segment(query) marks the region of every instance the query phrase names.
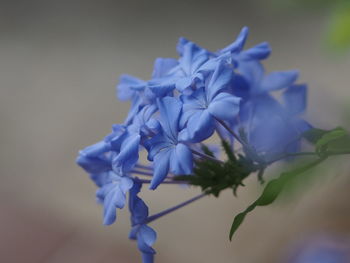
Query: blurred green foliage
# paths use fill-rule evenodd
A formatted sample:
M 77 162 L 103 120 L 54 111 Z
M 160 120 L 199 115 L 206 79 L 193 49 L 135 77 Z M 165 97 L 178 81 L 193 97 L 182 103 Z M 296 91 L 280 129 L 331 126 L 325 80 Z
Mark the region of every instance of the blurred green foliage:
M 326 28 L 326 32 L 325 41 L 328 47 L 329 47 L 333 50 L 342 52 L 350 49 L 350 0 L 282 0 L 272 0 L 271 3 L 276 6 L 279 6 L 289 11 L 294 8 L 301 8 L 309 12 L 318 12 L 321 10 L 329 16 L 328 20 L 328 28 Z
M 331 17 L 330 25 L 328 33 L 328 37 L 327 39 L 331 47 L 335 47 L 336 49 L 341 50 L 348 49 L 350 46 L 350 1 L 340 1 L 344 3 L 339 3 L 333 12 L 333 14 Z

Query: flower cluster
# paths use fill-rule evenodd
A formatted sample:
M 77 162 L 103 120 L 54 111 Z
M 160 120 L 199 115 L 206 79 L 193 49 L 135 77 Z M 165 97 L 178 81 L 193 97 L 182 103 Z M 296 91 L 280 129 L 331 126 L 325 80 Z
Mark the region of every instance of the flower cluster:
M 152 246 L 156 239 L 156 233 L 148 224 L 161 216 L 200 198 L 204 194 L 158 214 L 150 216 L 147 205 L 138 195 L 143 184 L 149 184 L 149 189 L 154 190 L 162 184 L 179 184 L 184 182 L 173 179 L 177 176 L 193 176 L 201 159 L 223 164 L 215 155 L 205 150 L 204 141 L 216 133 L 222 141 L 227 142 L 232 151 L 240 151 L 252 164 L 263 165 L 282 153 L 297 152 L 300 146 L 300 134 L 311 126 L 299 117 L 306 107 L 306 86 L 297 84 L 298 72 L 294 70 L 266 73 L 261 62 L 270 55 L 271 49 L 267 43 L 261 43 L 249 49 L 243 50 L 249 30 L 244 27 L 235 41 L 227 47 L 215 52 L 207 50 L 184 38 L 180 38 L 176 48 L 180 59 L 166 58 L 159 58 L 155 60 L 153 73 L 150 80 L 146 81 L 127 75 L 121 76 L 117 89 L 118 99 L 131 102 L 131 108 L 124 123 L 113 125 L 112 132 L 99 142 L 80 151 L 77 162 L 86 171 L 99 188 L 96 195 L 98 200 L 104 207 L 104 224 L 109 225 L 115 222 L 117 209 L 125 207 L 127 194 L 131 219 L 131 227 L 130 238 L 136 240 L 144 262 L 153 262 L 155 251 Z M 149 163 L 140 164 L 139 152 L 146 149 Z

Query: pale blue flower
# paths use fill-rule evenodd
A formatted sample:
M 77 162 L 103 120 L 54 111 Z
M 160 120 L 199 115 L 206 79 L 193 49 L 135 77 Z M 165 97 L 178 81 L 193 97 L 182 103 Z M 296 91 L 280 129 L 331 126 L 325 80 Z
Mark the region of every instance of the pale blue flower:
M 155 189 L 165 178 L 169 172 L 180 175 L 183 174 L 191 174 L 193 165 L 192 155 L 191 151 L 187 145 L 181 141 L 180 134 L 179 120 L 181 115 L 182 105 L 180 101 L 171 97 L 166 97 L 158 101 L 158 106 L 160 113 L 160 119 L 161 129 L 159 133 L 146 142 L 145 146 L 148 148 L 148 159 L 154 163 L 154 174 L 150 185 L 150 189 Z
M 228 92 L 230 87 L 233 76 L 233 72 L 231 68 L 227 66 L 224 62 L 220 62 L 204 87 L 198 89 L 189 96 L 183 96 L 181 97 L 184 103 L 183 108 L 183 113 L 181 119 L 182 126 L 186 126 L 186 130 L 188 134 L 188 139 L 194 142 L 199 142 L 211 136 L 215 129 L 215 118 L 225 121 L 229 121 L 233 120 L 239 111 L 240 98 L 233 95 Z

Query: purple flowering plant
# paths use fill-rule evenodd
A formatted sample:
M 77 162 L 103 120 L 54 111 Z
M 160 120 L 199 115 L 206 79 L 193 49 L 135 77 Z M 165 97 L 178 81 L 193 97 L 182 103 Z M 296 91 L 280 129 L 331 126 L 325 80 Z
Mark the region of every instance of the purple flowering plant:
M 123 124 L 112 125 L 112 132 L 99 142 L 80 151 L 76 161 L 89 175 L 98 188 L 96 193 L 97 199 L 104 207 L 103 222 L 106 226 L 112 224 L 117 220 L 117 209 L 123 209 L 128 201 L 131 225 L 129 238 L 136 241 L 144 263 L 152 263 L 156 252 L 152 247 L 157 238 L 156 231 L 148 225 L 159 218 L 208 195 L 218 197 L 221 191 L 231 189 L 234 195 L 248 176 L 255 176 L 265 186 L 261 196 L 245 210 L 234 218 L 229 235 L 231 239 L 246 215 L 256 207 L 271 204 L 277 197 L 290 180 L 319 164 L 330 156 L 350 153 L 350 141 L 348 133 L 343 129 L 323 130 L 315 128 L 301 117 L 306 107 L 307 88 L 305 84 L 297 84 L 298 71 L 294 70 L 266 73 L 261 61 L 269 57 L 271 50 L 269 44 L 265 42 L 244 50 L 249 28 L 244 27 L 232 44 L 216 52 L 209 51 L 184 38 L 180 38 L 176 48 L 180 59 L 166 58 L 159 58 L 155 60 L 153 73 L 150 80 L 146 81 L 127 75 L 121 76 L 117 89 L 118 98 L 123 101 L 131 101 L 131 108 Z M 144 184 L 151 190 L 155 190 L 163 184 L 181 185 L 186 184 L 200 187 L 203 193 L 187 201 L 154 215 L 150 215 L 148 206 L 138 195 Z M 287 160 L 291 161 L 304 155 L 308 160 L 265 184 L 264 173 L 267 167 L 276 162 Z M 206 140 L 214 135 L 219 138 L 223 154 L 208 144 Z M 147 151 L 148 163 L 141 163 L 139 159 L 139 151 Z M 302 152 L 304 142 L 313 145 L 315 150 L 310 152 Z

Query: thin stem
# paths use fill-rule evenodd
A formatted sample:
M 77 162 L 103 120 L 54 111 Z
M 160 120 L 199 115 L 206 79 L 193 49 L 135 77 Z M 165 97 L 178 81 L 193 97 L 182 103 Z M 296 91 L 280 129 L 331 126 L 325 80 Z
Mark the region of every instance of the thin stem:
M 232 136 L 233 134 L 233 136 L 241 145 L 246 146 L 246 145 L 236 133 L 223 121 L 217 118 L 215 118 L 217 122 L 218 121 Z
M 191 151 L 192 153 L 197 155 L 205 159 L 206 159 L 217 162 L 223 164 L 224 162 L 215 158 L 204 153 L 199 152 L 193 149 L 191 149 Z
M 222 134 L 218 128 L 216 128 L 216 132 L 220 138 L 222 140 L 220 141 L 225 141 L 225 139 Z
M 181 184 L 188 184 L 188 182 L 184 181 L 164 181 L 160 184 L 178 184 L 176 185 Z M 145 184 L 151 183 L 151 180 L 148 180 L 140 179 L 138 180 L 142 183 L 146 183 Z
M 262 184 L 264 184 L 264 182 L 265 182 L 263 177 L 265 170 L 264 166 L 263 168 L 259 169 L 257 176 L 258 177 L 258 181 Z
M 153 173 L 150 172 L 137 170 L 133 169 L 132 171 L 131 169 L 131 173 L 133 173 L 146 176 L 153 176 Z
M 140 164 L 136 164 L 135 167 L 138 168 L 147 170 L 152 171 L 153 171 L 153 168 L 152 167 Z
M 154 215 L 148 217 L 145 223 L 149 223 L 159 218 L 172 212 L 189 204 L 207 195 L 203 193 L 201 194 L 196 196 L 191 199 L 188 200 L 175 206 L 165 210 L 161 212 Z

